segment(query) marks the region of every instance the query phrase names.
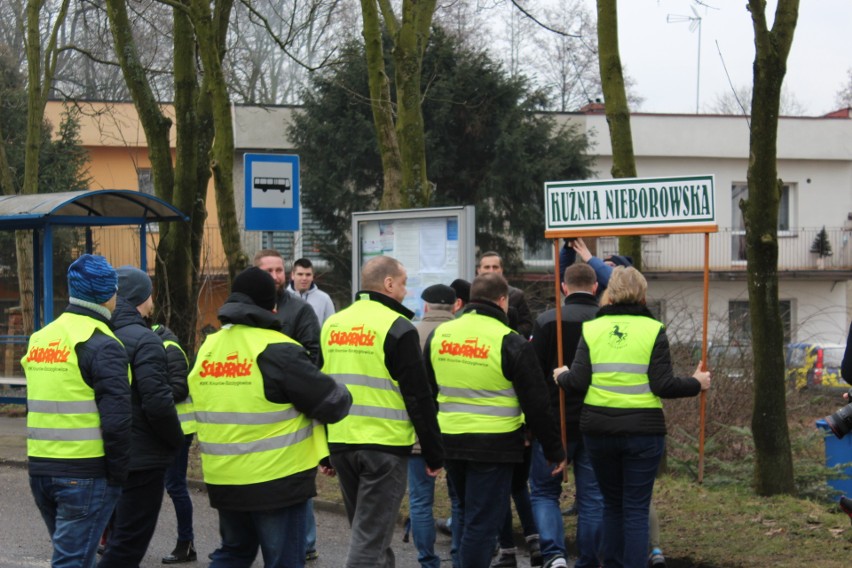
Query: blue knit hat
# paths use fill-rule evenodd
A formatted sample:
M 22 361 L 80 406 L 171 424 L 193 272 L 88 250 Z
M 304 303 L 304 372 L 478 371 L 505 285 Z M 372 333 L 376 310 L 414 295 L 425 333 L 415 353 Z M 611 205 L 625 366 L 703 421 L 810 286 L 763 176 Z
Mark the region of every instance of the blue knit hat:
M 116 272 L 104 257 L 85 253 L 70 265 L 67 272 L 67 280 L 70 297 L 97 304 L 103 304 L 116 294 L 118 280 Z

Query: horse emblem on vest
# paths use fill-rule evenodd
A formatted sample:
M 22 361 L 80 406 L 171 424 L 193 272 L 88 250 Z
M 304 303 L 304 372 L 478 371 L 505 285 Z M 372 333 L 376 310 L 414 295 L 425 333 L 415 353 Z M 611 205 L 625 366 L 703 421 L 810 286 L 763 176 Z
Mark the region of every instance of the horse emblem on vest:
M 627 331 L 622 331 L 619 325 L 614 325 L 612 329 L 609 333 L 609 344 L 613 347 L 621 347 L 625 342 L 628 335 Z

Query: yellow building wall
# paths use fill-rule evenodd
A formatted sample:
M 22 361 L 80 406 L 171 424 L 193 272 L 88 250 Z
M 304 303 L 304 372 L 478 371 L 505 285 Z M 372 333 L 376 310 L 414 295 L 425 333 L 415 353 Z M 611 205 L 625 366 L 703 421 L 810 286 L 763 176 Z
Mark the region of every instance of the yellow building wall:
M 138 170 L 150 168 L 146 139 L 135 108 L 132 103 L 83 102 L 73 104 L 73 110 L 79 119 L 81 144 L 88 152 L 88 175 L 90 179 L 89 189 L 120 189 L 139 190 Z M 138 227 L 124 226 L 116 227 L 94 228 L 92 232 L 96 252 L 106 257 L 114 266 L 131 265 L 140 266 L 141 260 Z M 219 231 L 213 184 L 211 179 L 207 195 L 207 216 L 202 253 L 202 272 L 209 275 L 227 274 L 227 266 Z M 55 128 L 60 124 L 62 115 L 70 107 L 59 101 L 48 101 L 45 111 L 45 117 Z M 149 272 L 153 273 L 155 255 L 159 236 L 156 227 L 150 227 L 146 241 Z M 163 111 L 168 116 L 173 117 L 173 106 L 164 104 Z M 174 127 L 171 136 L 172 152 L 175 144 Z

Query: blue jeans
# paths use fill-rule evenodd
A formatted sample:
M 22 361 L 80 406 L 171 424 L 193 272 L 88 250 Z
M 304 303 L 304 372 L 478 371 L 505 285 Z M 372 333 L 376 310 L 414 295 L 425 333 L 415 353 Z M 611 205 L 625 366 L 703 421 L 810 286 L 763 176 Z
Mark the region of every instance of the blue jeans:
M 30 486 L 35 502 L 44 520 L 53 543 L 52 567 L 57 568 L 77 567 L 92 568 L 96 565 L 97 558 L 96 551 L 101 536 L 110 518 L 121 493 L 121 487 L 108 485 L 105 478 L 81 478 L 30 476 Z
M 187 469 L 189 449 L 193 439 L 193 434 L 187 434 L 185 438 L 185 444 L 176 456 L 174 461 L 167 469 L 165 473 L 165 488 L 173 503 L 177 522 L 177 540 L 182 541 L 194 541 L 193 524 L 193 508 L 187 485 Z
M 633 436 L 598 436 L 584 435 L 584 441 L 589 451 L 592 463 L 604 500 L 602 550 L 604 567 L 644 568 L 647 564 L 649 529 L 649 510 L 656 474 L 665 447 L 665 437 L 661 435 Z
M 461 538 L 461 532 L 457 530 L 456 525 L 453 521 L 453 517 L 461 518 L 461 508 L 459 500 L 449 475 L 446 476 L 447 488 L 451 506 L 451 516 L 447 519 L 447 523 L 451 531 L 451 554 L 452 568 L 460 568 L 460 559 L 458 554 Z
M 514 464 L 508 463 L 483 463 L 464 460 L 446 460 L 446 470 L 458 498 L 460 510 L 458 514 L 453 513 L 452 528 L 454 539 L 457 531 L 460 536 L 458 554 L 460 568 L 488 568 L 491 562 L 495 537 L 505 516 L 511 489 L 511 483 Z
M 529 445 L 524 452 L 524 461 L 514 465 L 512 478 L 511 497 L 515 505 L 515 509 L 521 524 L 523 535 L 527 537 L 538 534 L 538 531 L 532 510 L 528 483 L 531 461 L 531 448 Z M 510 503 L 498 536 L 498 541 L 501 548 L 507 549 L 515 548 L 512 511 Z
M 587 449 L 582 442 L 569 442 L 567 455 L 573 465 L 578 513 L 576 541 L 578 552 L 575 568 L 598 567 L 601 544 L 601 529 L 603 509 L 603 499 L 595 476 Z M 532 464 L 530 478 L 531 500 L 534 516 L 539 530 L 542 555 L 545 560 L 559 556 L 566 557 L 565 539 L 563 519 L 560 508 L 560 502 L 562 475 L 551 476 L 552 465 L 548 464 L 538 441 L 534 439 Z
M 316 542 L 317 538 L 316 523 L 313 505 L 313 498 L 307 500 L 306 517 L 306 538 L 305 547 L 306 553 L 316 551 Z
M 305 521 L 307 501 L 292 506 L 266 511 L 253 511 L 247 512 L 219 509 L 219 521 L 221 541 L 220 547 L 213 553 L 210 568 L 250 568 L 260 547 L 264 562 L 264 568 L 303 568 L 305 564 Z
M 440 568 L 440 558 L 434 553 L 434 546 L 436 538 L 435 523 L 433 511 L 435 484 L 435 478 L 427 475 L 425 461 L 422 456 L 414 454 L 409 457 L 408 468 L 409 510 L 412 536 L 418 552 L 418 561 L 423 568 Z

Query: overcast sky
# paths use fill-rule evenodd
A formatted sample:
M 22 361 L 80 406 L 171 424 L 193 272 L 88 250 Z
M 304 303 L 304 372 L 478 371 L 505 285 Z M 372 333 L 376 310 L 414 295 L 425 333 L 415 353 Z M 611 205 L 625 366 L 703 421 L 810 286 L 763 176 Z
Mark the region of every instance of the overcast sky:
M 639 111 L 665 113 L 694 113 L 696 108 L 696 85 L 698 61 L 698 29 L 690 30 L 690 22 L 667 23 L 667 19 L 675 19 L 679 16 L 696 17 L 690 7 L 694 6 L 701 20 L 700 84 L 699 107 L 707 112 L 719 93 L 730 90 L 724 67 L 736 87 L 751 84 L 754 55 L 753 29 L 749 12 L 745 8 L 746 0 L 700 0 L 711 8 L 702 7 L 693 0 L 618 0 L 621 57 L 627 73 L 636 80 L 636 92 L 645 99 Z M 852 68 L 852 0 L 801 0 L 799 18 L 784 84 L 786 89 L 804 108 L 807 115 L 820 115 L 834 110 L 837 91 L 848 81 L 848 69 Z M 769 0 L 767 13 L 771 24 L 776 2 Z M 596 10 L 594 0 L 586 0 L 593 14 Z

